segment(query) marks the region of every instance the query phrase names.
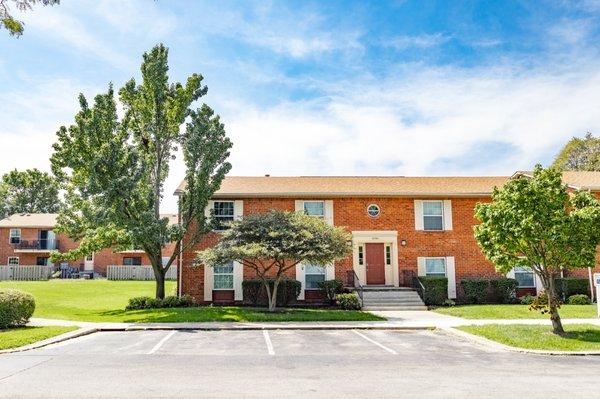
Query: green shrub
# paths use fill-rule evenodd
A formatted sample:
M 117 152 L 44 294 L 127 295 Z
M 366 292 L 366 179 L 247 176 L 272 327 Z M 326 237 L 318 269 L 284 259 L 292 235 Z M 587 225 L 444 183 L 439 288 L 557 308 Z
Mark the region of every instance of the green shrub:
M 510 278 L 499 278 L 490 280 L 490 285 L 492 290 L 492 294 L 495 302 L 502 303 L 514 303 L 516 296 L 516 291 L 518 287 L 518 283 L 516 279 Z
M 130 298 L 127 306 L 125 310 L 157 309 L 155 308 L 170 308 L 189 307 L 195 305 L 195 300 L 189 295 L 185 295 L 178 297 L 173 295 L 171 296 L 166 296 L 163 300 L 147 296 L 145 296 Z
M 489 284 L 489 280 L 485 279 L 461 279 L 461 285 L 463 289 L 465 299 L 467 303 L 480 304 L 486 302 L 487 295 Z
M 360 310 L 361 306 L 359 298 L 355 293 L 346 293 L 342 294 L 338 294 L 336 297 L 336 303 L 339 308 L 343 310 Z
M 573 295 L 581 294 L 584 295 L 589 295 L 589 280 L 585 278 L 571 278 L 559 278 L 555 279 L 556 292 L 559 298 L 563 300 Z
M 446 299 L 443 304 L 443 306 L 448 307 L 452 307 L 456 305 L 455 301 L 451 299 Z
M 254 306 L 268 306 L 268 296 L 262 281 L 258 279 L 251 279 L 242 281 L 243 299 L 243 303 Z M 289 279 L 284 279 L 279 282 L 277 293 L 277 301 L 276 306 L 281 307 L 286 306 L 292 303 L 296 302 L 301 290 L 301 285 L 300 281 Z M 274 279 L 268 279 L 267 282 L 272 289 L 274 283 Z
M 15 289 L 0 289 L 0 329 L 5 329 L 11 326 L 22 326 L 27 324 L 35 309 L 35 299 L 31 294 Z
M 196 305 L 196 303 L 195 298 L 188 294 L 184 294 L 186 295 L 182 295 L 179 299 L 179 307 L 191 307 Z
M 527 294 L 519 298 L 520 303 L 524 305 L 530 305 L 535 301 L 535 297 L 529 294 Z
M 448 299 L 448 279 L 445 277 L 419 276 L 418 278 L 421 283 L 424 287 L 422 294 L 423 300 L 427 306 L 433 305 L 438 306 L 442 305 L 444 301 Z
M 162 301 L 161 307 L 168 308 L 173 308 L 180 307 L 180 300 L 181 299 L 176 296 L 172 295 L 173 296 L 166 296 Z
M 333 280 L 327 280 L 319 283 L 319 287 L 323 292 L 329 303 L 334 303 L 336 295 L 342 293 L 343 289 L 343 282 L 334 278 Z
M 153 300 L 153 298 L 148 296 L 141 296 L 139 297 L 134 297 L 129 299 L 128 304 L 126 307 L 126 310 L 135 310 L 146 309 L 148 308 L 148 304 Z
M 587 305 L 591 304 L 591 300 L 590 299 L 587 295 L 581 294 L 577 294 L 575 295 L 569 296 L 568 299 L 567 303 L 571 305 Z

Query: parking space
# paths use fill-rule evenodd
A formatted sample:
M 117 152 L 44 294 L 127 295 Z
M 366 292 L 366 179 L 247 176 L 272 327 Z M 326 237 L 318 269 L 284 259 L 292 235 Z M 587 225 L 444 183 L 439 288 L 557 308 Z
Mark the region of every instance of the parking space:
M 451 397 L 504 398 L 516 392 L 529 398 L 547 397 L 594 397 L 597 390 L 597 371 L 600 367 L 600 357 L 549 357 L 488 350 L 438 331 L 342 330 L 163 331 L 97 332 L 96 333 L 35 350 L 0 356 L 0 397 L 80 398 L 85 397 L 307 397 L 373 397 L 416 397 L 443 398 Z M 538 386 L 553 386 L 555 396 L 542 394 Z M 569 384 L 556 385 L 556 381 L 569 381 Z

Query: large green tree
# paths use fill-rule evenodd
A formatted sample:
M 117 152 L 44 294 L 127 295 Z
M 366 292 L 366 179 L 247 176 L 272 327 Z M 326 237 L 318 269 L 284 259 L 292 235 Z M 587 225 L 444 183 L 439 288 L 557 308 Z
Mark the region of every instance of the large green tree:
M 0 27 L 3 27 L 8 30 L 9 34 L 17 37 L 23 34 L 24 28 L 24 23 L 14 18 L 9 7 L 9 2 L 13 4 L 20 11 L 25 11 L 32 10 L 33 6 L 37 4 L 41 4 L 45 6 L 50 5 L 59 4 L 61 0 L 0 0 Z
M 569 192 L 568 186 L 562 183 L 561 173 L 551 168 L 545 170 L 537 164 L 532 177 L 518 177 L 511 180 L 503 187 L 494 189 L 491 202 L 477 204 L 475 214 L 482 223 L 475 227 L 475 238 L 486 257 L 496 265 L 497 272 L 507 273 L 516 266 L 529 266 L 540 279 L 549 299 L 545 310 L 549 313 L 554 333 L 563 335 L 564 331 L 558 310 L 560 304 L 555 287 L 555 279 L 560 275 L 561 269 L 587 268 L 595 266 L 596 248 L 600 241 L 600 202 L 587 191 Z
M 235 261 L 253 270 L 262 283 L 267 293 L 270 311 L 274 311 L 276 306 L 277 291 L 279 284 L 289 270 L 294 269 L 299 262 L 331 267 L 332 262 L 346 258 L 351 252 L 350 235 L 343 228 L 330 226 L 321 219 L 296 212 L 288 212 L 273 210 L 265 214 L 246 215 L 242 220 L 232 222 L 222 235 L 217 245 L 204 251 L 199 251 L 197 259 L 198 263 L 210 267 L 227 264 Z M 272 285 L 267 282 L 271 278 L 275 280 Z
M 600 138 L 596 138 L 589 131 L 584 138 L 573 137 L 561 150 L 554 161 L 552 166 L 556 169 L 561 170 L 600 171 Z
M 19 171 L 15 169 L 5 174 L 0 181 L 0 219 L 16 213 L 54 213 L 58 212 L 60 205 L 58 184 L 55 178 L 46 172 L 42 172 L 37 169 L 28 169 L 23 171 Z
M 178 255 L 196 242 L 211 227 L 203 214 L 208 200 L 219 187 L 224 177 L 231 167 L 227 160 L 232 145 L 218 116 L 205 104 L 193 111 L 191 104 L 207 92 L 200 74 L 192 74 L 184 84 L 168 82 L 168 50 L 160 44 L 143 56 L 141 85 L 131 79 L 119 92 L 119 98 L 124 110 L 123 118 L 119 117 L 112 87 L 104 94 L 97 95 L 92 106 L 80 95 L 81 110 L 75 117 L 75 125 L 59 129 L 51 160 L 52 168 L 65 190 L 65 206 L 58 218 L 58 229 L 81 241 L 78 248 L 63 254 L 53 254 L 54 259 L 78 259 L 92 252 L 107 247 L 143 249 L 149 257 L 156 279 L 156 298 L 164 298 L 164 275 Z M 161 217 L 159 212 L 164 193 L 164 183 L 178 148 L 182 150 L 187 184 L 180 195 L 181 222 L 177 225 L 169 225 L 167 218 Z M 162 260 L 163 247 L 175 241 L 175 250 L 164 266 Z M 192 232 L 181 246 L 184 232 Z

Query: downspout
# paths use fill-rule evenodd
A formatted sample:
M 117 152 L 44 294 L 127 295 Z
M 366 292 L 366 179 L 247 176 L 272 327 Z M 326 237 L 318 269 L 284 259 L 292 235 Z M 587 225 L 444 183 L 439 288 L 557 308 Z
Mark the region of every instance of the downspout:
M 183 269 L 182 252 L 183 246 L 183 239 L 185 236 L 185 232 L 180 241 L 179 246 L 179 253 L 177 258 L 178 272 L 178 284 L 177 282 L 178 288 L 178 296 L 181 297 L 182 295 L 182 275 Z M 182 197 L 178 196 L 178 222 L 181 226 L 181 198 Z

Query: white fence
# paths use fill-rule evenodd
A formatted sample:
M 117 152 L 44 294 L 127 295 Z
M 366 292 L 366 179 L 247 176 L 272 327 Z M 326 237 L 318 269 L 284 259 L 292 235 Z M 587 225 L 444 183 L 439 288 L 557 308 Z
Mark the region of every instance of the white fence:
M 0 280 L 28 280 L 32 281 L 37 280 L 48 280 L 54 270 L 51 266 L 23 265 L 12 265 L 10 266 L 0 266 Z
M 151 266 L 132 266 L 110 265 L 107 268 L 106 278 L 110 280 L 155 280 L 154 272 Z M 165 280 L 175 280 L 177 277 L 177 267 L 173 264 L 167 272 L 165 276 Z

